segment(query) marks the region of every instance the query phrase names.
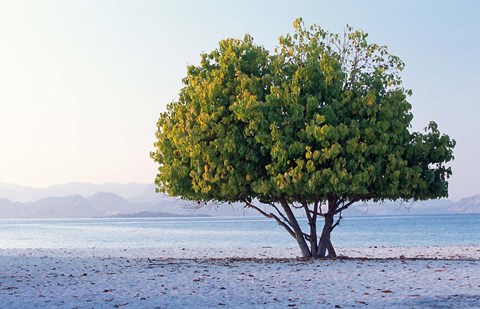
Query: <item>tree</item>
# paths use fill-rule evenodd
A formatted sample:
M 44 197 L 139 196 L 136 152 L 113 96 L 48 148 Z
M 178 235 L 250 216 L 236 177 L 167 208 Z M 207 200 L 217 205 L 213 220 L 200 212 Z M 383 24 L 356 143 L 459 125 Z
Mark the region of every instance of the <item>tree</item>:
M 423 133 L 410 132 L 412 116 L 407 98 L 412 92 L 401 87 L 400 73 L 405 65 L 399 58 L 389 53 L 386 47 L 367 42 L 367 34 L 347 26 L 343 35 L 329 33 L 316 25 L 306 28 L 302 20 L 298 18 L 294 23 L 295 32 L 279 38 L 279 45 L 272 54 L 254 43 L 252 37 L 246 34 L 243 40 L 229 39 L 220 41 L 218 49 L 201 55 L 200 66 L 188 66 L 178 100 L 169 104 L 166 112 L 161 113 L 157 125 L 155 149 L 150 155 L 159 165 L 156 183 L 160 191 L 194 201 L 239 202 L 278 222 L 297 242 L 304 257 L 336 257 L 330 237 L 332 230 L 339 224 L 342 212 L 357 201 L 422 200 L 448 196 L 448 179 L 452 172 L 447 163 L 452 160 L 455 141 L 440 133 L 435 122 L 430 122 Z M 306 216 L 309 226 L 303 229 L 296 216 L 299 210 Z M 316 229 L 321 218 L 325 221 L 321 231 Z

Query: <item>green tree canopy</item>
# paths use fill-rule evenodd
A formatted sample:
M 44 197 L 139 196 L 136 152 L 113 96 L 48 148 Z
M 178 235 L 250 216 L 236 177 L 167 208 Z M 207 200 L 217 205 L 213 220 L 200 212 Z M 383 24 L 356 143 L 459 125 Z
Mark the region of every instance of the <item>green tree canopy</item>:
M 161 191 L 195 201 L 241 202 L 278 222 L 296 239 L 304 257 L 336 256 L 329 234 L 338 223 L 333 218 L 355 202 L 373 200 L 423 200 L 447 196 L 451 169 L 446 164 L 452 160 L 455 141 L 440 133 L 435 122 L 430 122 L 423 133 L 411 132 L 411 105 L 406 101 L 411 92 L 402 87 L 400 75 L 404 65 L 399 58 L 389 53 L 386 47 L 368 42 L 366 33 L 347 27 L 342 35 L 329 33 L 316 25 L 307 28 L 300 18 L 294 22 L 295 32 L 279 38 L 279 44 L 273 53 L 255 44 L 251 36 L 245 35 L 244 40 L 228 39 L 220 41 L 218 49 L 201 55 L 201 65 L 188 67 L 178 99 L 168 105 L 166 112 L 160 114 L 157 126 L 155 149 L 151 156 L 160 166 L 155 182 Z M 294 208 L 302 209 L 309 222 L 309 231 L 304 233 L 295 216 Z M 324 227 L 317 236 L 317 220 L 324 217 Z M 259 204 L 268 205 L 267 212 Z

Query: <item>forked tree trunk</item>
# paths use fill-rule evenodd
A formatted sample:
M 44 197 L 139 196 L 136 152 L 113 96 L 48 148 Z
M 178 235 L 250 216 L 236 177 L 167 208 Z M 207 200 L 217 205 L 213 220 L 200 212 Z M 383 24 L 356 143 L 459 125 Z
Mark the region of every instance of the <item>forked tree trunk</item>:
M 286 213 L 287 217 L 290 222 L 294 232 L 295 236 L 295 238 L 300 248 L 303 257 L 312 257 L 312 254 L 305 239 L 302 229 L 301 229 L 295 216 L 290 208 L 287 201 L 283 200 L 281 203 L 282 207 Z
M 307 236 L 301 228 L 290 206 L 286 200 L 282 199 L 279 201 L 283 210 L 283 214 L 278 211 L 285 221 L 283 222 L 271 213 L 269 214 L 250 204 L 250 206 L 269 218 L 275 217 L 275 218 L 295 239 L 302 253 L 302 257 L 307 258 L 323 258 L 328 257 L 333 258 L 337 256 L 330 237 L 334 224 L 334 217 L 337 206 L 337 199 L 333 198 L 328 200 L 328 211 L 324 216 L 324 226 L 319 240 L 318 242 L 317 229 L 317 206 L 314 207 L 314 215 L 308 217 L 310 229 L 310 234 Z
M 320 239 L 317 251 L 317 256 L 321 258 L 327 257 L 327 251 L 328 253 L 328 257 L 336 257 L 336 253 L 333 246 L 330 236 L 334 223 L 334 216 L 336 208 L 335 203 L 336 205 L 336 200 L 329 199 L 328 211 L 325 216 L 325 220 L 324 225 Z
M 328 250 L 328 255 L 329 257 L 333 257 L 337 256 L 333 248 L 330 237 L 331 232 L 331 228 L 333 224 L 333 216 L 328 216 L 328 213 L 325 218 L 325 222 L 320 239 L 318 248 L 317 253 L 318 257 L 319 257 L 323 258 L 327 256 L 327 252 Z

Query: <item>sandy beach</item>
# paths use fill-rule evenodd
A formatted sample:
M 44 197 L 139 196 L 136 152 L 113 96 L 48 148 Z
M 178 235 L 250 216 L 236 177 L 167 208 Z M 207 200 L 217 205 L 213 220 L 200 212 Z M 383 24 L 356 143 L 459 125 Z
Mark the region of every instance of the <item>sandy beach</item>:
M 297 248 L 243 248 L 217 249 L 205 248 L 83 249 L 0 249 L 0 296 L 3 308 L 187 308 L 210 308 L 214 307 L 237 308 L 465 308 L 480 308 L 480 247 L 473 246 L 460 247 L 407 247 L 339 248 L 338 252 L 349 257 L 335 260 L 304 260 L 296 258 Z

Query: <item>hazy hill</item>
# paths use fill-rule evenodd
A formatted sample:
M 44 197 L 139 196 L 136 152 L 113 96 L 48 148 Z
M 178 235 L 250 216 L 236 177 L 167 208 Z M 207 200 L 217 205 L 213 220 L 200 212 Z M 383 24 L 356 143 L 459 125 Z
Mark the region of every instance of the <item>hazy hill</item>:
M 0 198 L 0 218 L 17 218 L 25 216 L 27 212 L 24 206 L 18 205 L 4 198 Z
M 126 199 L 145 194 L 145 191 L 149 190 L 152 185 L 148 184 L 130 183 L 126 184 L 110 183 L 95 184 L 89 183 L 74 182 L 65 184 L 55 185 L 45 188 L 46 195 L 53 196 L 62 196 L 78 194 L 84 196 L 91 196 L 97 193 L 104 192 L 112 193 L 120 196 Z
M 25 202 L 37 200 L 42 197 L 38 197 L 37 194 L 36 189 L 24 186 L 20 186 L 18 185 L 0 182 L 0 197 L 7 199 L 14 202 Z
M 20 202 L 24 203 L 37 201 L 44 198 L 51 197 L 61 197 L 73 195 L 80 195 L 86 197 L 91 196 L 100 192 L 107 192 L 116 194 L 126 199 L 137 197 L 155 195 L 154 184 L 142 184 L 134 183 L 126 184 L 108 183 L 98 184 L 75 182 L 50 186 L 43 188 L 35 188 L 5 183 L 0 182 L 0 197 L 5 198 L 13 202 Z
M 99 192 L 88 198 L 88 200 L 93 207 L 104 215 L 110 215 L 127 214 L 132 213 L 137 211 L 136 206 L 131 203 L 125 199 L 113 193 L 103 192 Z
M 466 198 L 462 199 L 450 207 L 451 210 L 458 213 L 467 213 L 476 214 L 480 213 L 480 195 L 476 195 Z
M 38 218 L 86 218 L 103 216 L 104 214 L 91 205 L 88 200 L 79 195 L 71 195 L 73 196 L 61 197 L 48 197 L 32 203 L 27 204 L 31 211 L 29 213 L 29 217 Z
M 447 199 L 419 201 L 413 203 L 408 201 L 398 202 L 371 203 L 354 205 L 354 206 L 366 215 L 421 215 L 444 214 L 452 214 L 456 212 L 450 208 L 454 205 L 454 202 Z

